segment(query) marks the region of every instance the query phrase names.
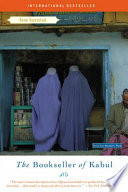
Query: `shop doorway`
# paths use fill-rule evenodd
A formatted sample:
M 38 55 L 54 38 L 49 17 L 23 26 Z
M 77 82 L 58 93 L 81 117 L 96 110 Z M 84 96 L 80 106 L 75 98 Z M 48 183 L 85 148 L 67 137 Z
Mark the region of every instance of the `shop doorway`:
M 56 67 L 62 86 L 63 82 L 66 77 L 68 73 L 69 66 L 74 64 L 79 65 L 80 70 L 84 74 L 88 81 L 91 89 L 93 93 L 96 100 L 95 105 L 90 118 L 92 126 L 105 126 L 104 121 L 108 115 L 110 103 L 110 71 L 111 73 L 109 62 L 109 51 L 104 49 L 92 49 L 94 48 L 86 49 L 66 49 L 66 48 L 62 50 L 23 50 L 7 51 L 1 52 L 1 62 L 0 66 L 1 78 L 1 90 L 4 90 L 1 95 L 1 112 L 4 111 L 1 114 L 0 129 L 0 133 L 1 151 L 3 151 L 4 145 L 4 138 L 6 133 L 4 129 L 6 126 L 6 131 L 8 131 L 7 127 L 10 128 L 10 116 L 11 111 L 10 108 L 13 103 L 14 97 L 13 99 L 14 91 L 14 74 L 16 65 L 22 66 L 23 72 L 24 77 L 31 77 L 32 81 L 36 84 L 39 78 L 45 74 L 48 67 L 52 65 L 52 66 Z M 100 119 L 99 117 L 99 122 L 93 121 L 97 119 L 95 116 L 99 113 Z M 105 140 L 107 140 L 108 134 L 106 131 Z M 6 96 L 8 91 L 9 93 L 9 97 Z M 8 118 L 4 115 L 8 113 Z

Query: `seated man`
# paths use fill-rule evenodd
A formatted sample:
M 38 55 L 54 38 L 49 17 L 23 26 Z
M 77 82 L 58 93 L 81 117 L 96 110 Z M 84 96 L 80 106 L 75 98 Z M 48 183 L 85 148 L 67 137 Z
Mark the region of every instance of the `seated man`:
M 103 155 L 128 155 L 128 89 L 126 89 L 123 91 L 122 98 L 123 99 L 121 103 L 118 103 L 112 106 L 110 110 L 110 113 L 107 120 L 106 124 L 108 129 L 110 133 L 110 138 L 109 143 L 122 143 L 122 147 L 121 149 L 111 148 L 104 148 L 102 154 Z
M 126 135 L 128 134 L 128 89 L 124 89 L 122 96 L 122 102 L 120 103 L 118 103 L 112 106 L 110 110 L 110 114 L 109 115 L 106 123 L 107 127 L 110 132 L 110 137 L 114 134 L 120 134 L 122 133 Z

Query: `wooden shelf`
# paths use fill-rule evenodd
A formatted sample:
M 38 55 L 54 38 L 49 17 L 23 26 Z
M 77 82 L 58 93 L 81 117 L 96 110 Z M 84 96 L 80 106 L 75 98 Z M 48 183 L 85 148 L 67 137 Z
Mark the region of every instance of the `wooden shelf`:
M 14 140 L 13 145 L 33 145 L 34 143 L 34 141 L 15 141 Z
M 15 127 L 24 128 L 32 128 L 31 124 L 30 126 L 26 125 L 14 125 L 14 129 Z

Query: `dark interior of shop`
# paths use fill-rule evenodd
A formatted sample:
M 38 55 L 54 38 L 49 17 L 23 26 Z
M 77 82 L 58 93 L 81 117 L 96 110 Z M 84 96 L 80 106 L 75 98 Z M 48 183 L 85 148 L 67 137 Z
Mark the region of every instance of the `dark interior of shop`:
M 103 107 L 104 105 L 102 89 L 103 86 L 102 81 L 102 51 L 92 50 L 72 50 L 66 51 L 62 50 L 42 51 L 37 51 L 32 50 L 34 51 L 17 51 L 18 58 L 17 59 L 17 65 L 21 65 L 23 68 L 23 76 L 26 77 L 31 77 L 32 81 L 32 82 L 37 83 L 39 79 L 40 78 L 44 75 L 49 67 L 55 67 L 57 71 L 61 84 L 62 86 L 64 80 L 68 74 L 69 68 L 72 65 L 78 65 L 80 70 L 88 80 L 90 87 L 95 97 L 96 101 L 95 106 L 98 106 Z

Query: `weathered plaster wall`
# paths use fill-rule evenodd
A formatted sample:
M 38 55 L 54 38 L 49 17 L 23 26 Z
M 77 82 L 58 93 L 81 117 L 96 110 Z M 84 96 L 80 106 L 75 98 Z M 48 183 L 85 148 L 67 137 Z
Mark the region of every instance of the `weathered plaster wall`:
M 109 48 L 110 52 L 110 55 L 109 62 L 112 69 L 112 73 L 114 81 L 113 88 L 112 86 L 111 104 L 121 101 L 121 94 L 123 89 L 127 87 L 128 87 L 128 77 L 127 79 L 128 71 L 128 40 L 122 38 L 120 33 L 107 33 L 102 32 L 96 33 L 76 33 L 64 34 L 60 37 L 57 37 L 56 34 L 52 33 L 47 34 L 40 32 L 35 32 L 37 31 L 33 32 L 20 32 L 14 33 L 16 32 L 8 33 L 1 33 L 0 36 L 0 48 L 3 49 L 17 49 L 15 48 L 22 49 L 75 49 L 105 49 Z

